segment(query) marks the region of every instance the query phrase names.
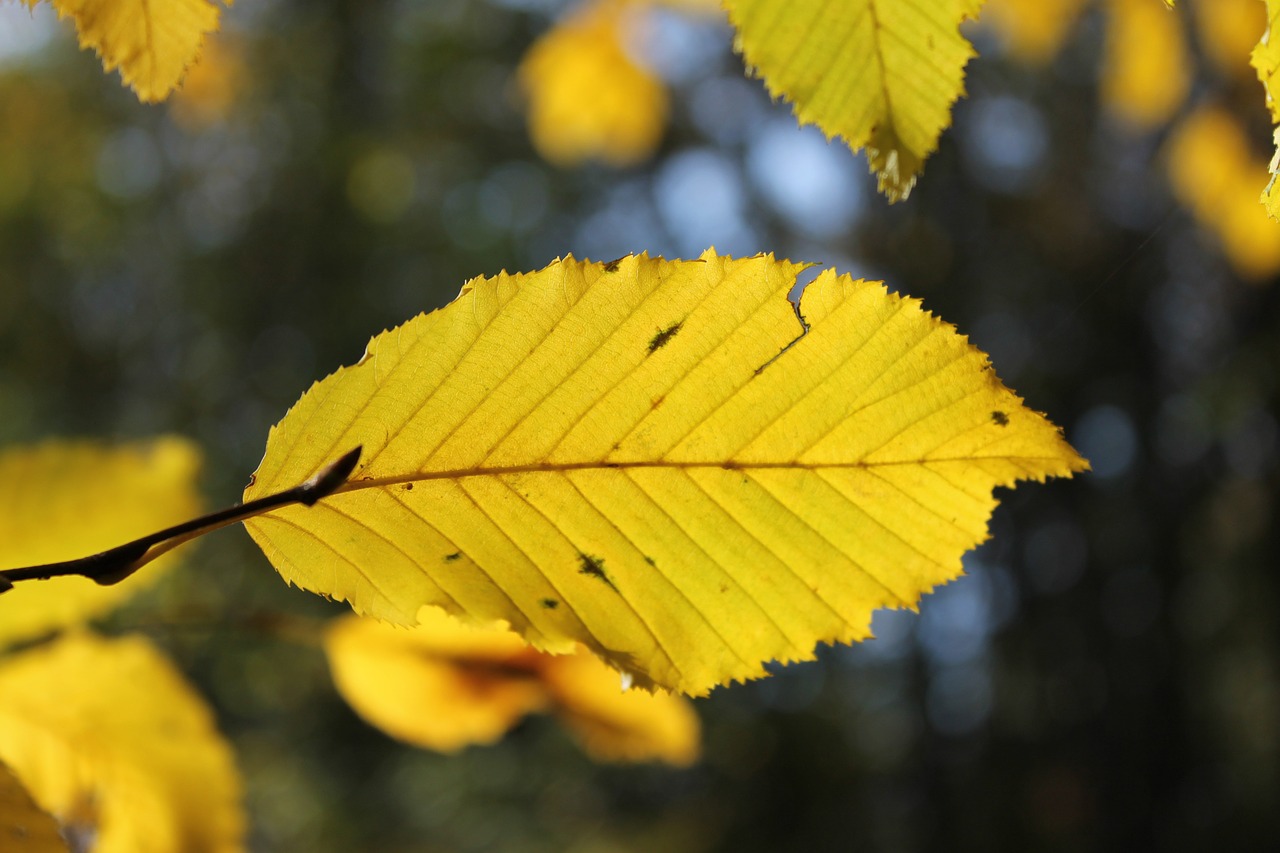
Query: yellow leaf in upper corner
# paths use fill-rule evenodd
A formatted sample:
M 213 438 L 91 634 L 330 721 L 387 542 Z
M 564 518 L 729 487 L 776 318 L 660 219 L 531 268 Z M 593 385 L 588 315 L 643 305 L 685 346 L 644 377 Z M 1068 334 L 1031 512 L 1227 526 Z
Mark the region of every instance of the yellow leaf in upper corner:
M 519 78 L 528 100 L 528 125 L 534 145 L 545 159 L 566 166 L 597 158 L 619 167 L 636 163 L 648 158 L 660 143 L 668 112 L 668 96 L 663 83 L 629 56 L 624 45 L 628 22 L 638 13 L 619 0 L 592 0 L 540 38 L 530 49 L 519 67 Z
M 180 82 L 187 68 L 198 56 L 205 35 L 219 27 L 220 9 L 212 0 L 165 0 L 155 3 L 144 0 L 48 0 L 60 16 L 74 19 L 82 48 L 93 48 L 99 56 L 107 73 L 119 67 L 123 81 L 133 89 L 141 102 L 163 101 Z M 31 6 L 37 0 L 26 0 Z
M 421 610 L 419 625 L 411 629 L 398 628 L 372 619 L 352 616 L 335 620 L 327 630 L 325 646 L 338 692 L 369 723 L 404 742 L 448 753 L 469 745 L 494 743 L 527 714 L 550 711 L 560 717 L 595 758 L 610 761 L 660 760 L 684 766 L 696 760 L 699 750 L 699 722 L 688 701 L 668 694 L 621 690 L 619 676 L 587 651 L 556 656 L 534 650 L 504 626 L 476 627 L 461 623 L 435 607 Z
M 1252 75 L 1248 57 L 1267 26 L 1266 8 L 1257 0 L 1214 0 L 1214 2 L 1193 4 L 1189 7 L 1192 12 L 1200 45 L 1208 58 L 1222 70 L 1240 76 Z
M 201 457 L 197 447 L 183 438 L 167 437 L 113 447 L 88 441 L 48 441 L 38 445 L 0 449 L 0 568 L 14 568 L 83 557 L 190 518 L 200 512 L 201 500 L 195 484 Z M 103 587 L 84 577 L 65 577 L 42 581 L 22 581 L 0 596 L 0 647 L 101 616 L 153 582 L 175 559 L 167 555 L 120 583 Z
M 1280 272 L 1280 229 L 1267 219 L 1266 211 L 1258 203 L 1258 180 L 1265 167 L 1264 161 L 1250 150 L 1247 136 L 1234 117 L 1219 108 L 1204 108 L 1189 116 L 1177 126 L 1168 144 L 1167 155 L 1169 178 L 1175 195 L 1192 213 L 1203 228 L 1217 236 L 1232 267 L 1243 277 L 1256 280 L 1267 278 Z
M 731 22 L 737 27 L 737 47 L 773 96 L 790 100 L 799 122 L 816 124 L 828 137 L 841 136 L 855 151 L 865 146 L 871 170 L 877 175 L 880 190 L 892 201 L 905 200 L 944 128 L 950 124 L 950 108 L 963 91 L 964 66 L 976 51 L 958 32 L 961 21 L 976 16 L 983 0 L 726 0 Z
M 997 379 L 984 354 L 913 300 L 887 293 L 884 286 L 825 271 L 805 289 L 799 308 L 810 327 L 805 335 L 787 293 L 805 266 L 764 256 L 732 260 L 709 251 L 694 262 L 631 256 L 606 264 L 565 259 L 535 273 L 472 279 L 453 303 L 373 338 L 362 361 L 314 385 L 274 429 L 245 501 L 294 485 L 358 444 L 365 452 L 350 482 L 314 507 L 283 508 L 245 523 L 250 533 L 287 581 L 352 603 L 354 610 L 409 625 L 424 604 L 483 621 L 502 620 L 544 651 L 571 651 L 579 641 L 641 683 L 699 695 L 727 681 L 765 676 L 764 661 L 812 659 L 816 643 L 865 639 L 874 609 L 915 606 L 923 592 L 960 574 L 962 553 L 986 538 L 994 487 L 1081 470 L 1087 465 L 1043 416 L 1029 410 Z
M 1280 81 L 1277 81 L 1277 74 L 1280 70 L 1280 0 L 1266 0 L 1266 27 L 1258 43 L 1251 53 L 1250 61 L 1264 87 L 1266 103 L 1270 111 L 1273 123 L 1280 123 Z
M 690 766 L 700 756 L 701 728 L 697 714 L 687 700 L 669 693 L 621 689 L 618 675 L 592 654 L 585 653 L 545 657 L 543 677 L 554 700 L 559 718 L 576 736 L 586 751 L 598 760 L 625 762 L 659 761 L 678 766 Z
M 60 833 L 57 823 L 51 816 L 39 808 L 26 790 L 8 767 L 0 762 L 0 838 L 4 843 L 5 853 L 67 853 L 68 848 Z
M 216 730 L 210 711 L 165 658 L 144 638 L 107 639 L 75 634 L 0 661 L 0 759 L 11 767 L 43 809 L 55 816 L 72 838 L 94 838 L 93 853 L 234 853 L 243 849 L 244 818 L 240 804 L 240 785 L 230 749 Z
M 1049 62 L 1057 55 L 1068 34 L 1079 18 L 1088 0 L 987 0 L 983 10 L 983 23 L 994 27 L 1004 38 L 1011 54 L 1022 62 L 1040 64 Z
M 1107 28 L 1102 80 L 1102 99 L 1109 109 L 1143 129 L 1155 127 L 1170 119 L 1185 100 L 1190 87 L 1192 62 L 1178 18 L 1149 0 L 1109 0 L 1110 19 Z
M 454 752 L 468 745 L 494 743 L 527 714 L 545 709 L 549 699 L 536 670 L 539 654 L 510 631 L 465 625 L 434 608 L 424 608 L 419 628 L 398 628 L 370 619 L 351 616 L 333 621 L 326 632 L 325 647 L 335 685 L 342 696 L 364 720 L 401 741 L 443 752 Z

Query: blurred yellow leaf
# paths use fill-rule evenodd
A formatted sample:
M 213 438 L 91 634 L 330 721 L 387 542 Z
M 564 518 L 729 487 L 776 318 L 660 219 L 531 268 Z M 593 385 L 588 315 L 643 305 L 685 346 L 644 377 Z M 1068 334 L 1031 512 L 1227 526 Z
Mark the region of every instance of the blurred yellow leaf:
M 616 673 L 595 656 L 585 651 L 576 654 L 546 657 L 542 671 L 544 680 L 554 700 L 559 718 L 575 735 L 585 750 L 598 760 L 628 762 L 659 760 L 672 765 L 685 766 L 693 764 L 700 755 L 700 722 L 690 703 L 682 698 L 665 692 L 650 693 L 637 690 L 622 690 Z
M 1250 150 L 1247 136 L 1234 117 L 1220 108 L 1202 108 L 1176 126 L 1168 145 L 1168 168 L 1172 188 L 1179 201 L 1188 208 L 1204 228 L 1217 236 L 1230 263 L 1241 276 L 1253 279 L 1269 277 L 1280 271 L 1280 231 L 1267 218 L 1266 211 L 1258 205 L 1257 181 L 1264 168 L 1264 161 Z
M 1280 123 L 1280 85 L 1277 81 L 1277 73 L 1280 69 L 1280 0 L 1266 0 L 1266 28 L 1251 54 L 1250 60 L 1265 91 L 1266 103 L 1270 111 L 1273 123 Z
M 35 804 L 30 795 L 8 767 L 0 762 L 0 843 L 5 853 L 67 853 L 68 849 L 55 820 Z
M 46 645 L 0 660 L 0 759 L 10 766 L 42 807 L 57 818 L 71 838 L 93 839 L 93 853 L 229 853 L 242 850 L 244 819 L 240 805 L 240 785 L 230 749 L 218 733 L 208 708 L 164 657 L 143 637 L 107 639 L 84 635 L 67 635 Z
M 1010 53 L 1019 61 L 1037 64 L 1047 63 L 1056 56 L 1070 31 L 1080 16 L 1088 0 L 987 0 L 983 10 L 983 22 L 996 28 L 1005 39 Z
M 155 3 L 145 0 L 48 0 L 61 18 L 70 18 L 74 21 L 82 48 L 93 48 L 100 58 L 107 73 L 119 67 L 123 82 L 131 87 L 142 102 L 161 102 L 179 84 L 187 68 L 199 55 L 204 36 L 219 27 L 220 7 L 211 0 L 165 0 Z M 30 7 L 38 0 L 26 0 Z
M 335 684 L 343 697 L 366 721 L 403 742 L 450 753 L 469 745 L 494 743 L 530 712 L 556 712 L 592 755 L 602 760 L 641 761 L 656 759 L 683 765 L 691 763 L 698 755 L 699 724 L 687 701 L 670 695 L 621 690 L 618 675 L 585 651 L 556 657 L 534 650 L 500 623 L 486 627 L 467 626 L 434 607 L 421 610 L 417 628 L 405 629 L 355 616 L 335 620 L 327 631 L 325 644 Z
M 197 59 L 189 68 L 171 104 L 171 114 L 179 125 L 190 131 L 198 131 L 224 121 L 247 82 L 248 76 L 241 46 L 224 38 L 206 44 Z
M 1101 85 L 1103 101 L 1109 109 L 1143 129 L 1155 127 L 1170 119 L 1185 100 L 1190 87 L 1191 58 L 1186 46 L 1179 19 L 1149 0 L 1108 0 L 1110 17 L 1106 32 L 1106 44 Z
M 825 271 L 805 289 L 799 308 L 810 326 L 805 335 L 787 294 L 804 266 L 764 256 L 734 260 L 709 251 L 695 262 L 632 256 L 604 264 L 565 259 L 535 273 L 472 279 L 453 303 L 373 338 L 362 361 L 314 385 L 271 432 L 263 461 L 244 496 L 247 501 L 293 485 L 358 444 L 365 453 L 350 482 L 315 507 L 279 509 L 245 524 L 287 581 L 352 603 L 354 610 L 409 625 L 428 603 L 479 621 L 504 620 L 540 649 L 569 652 L 580 641 L 641 683 L 700 695 L 719 683 L 765 676 L 764 661 L 812 659 L 815 643 L 864 639 L 875 608 L 914 607 L 923 592 L 960 574 L 962 553 L 984 539 L 995 487 L 1081 470 L 1085 465 L 1050 423 L 1000 383 L 983 354 L 912 300 L 888 294 L 883 286 Z
M 443 752 L 452 752 L 472 744 L 489 744 L 498 740 L 525 715 L 545 708 L 549 699 L 536 674 L 536 652 L 510 631 L 470 627 L 430 607 L 423 610 L 421 627 L 412 629 L 396 628 L 369 618 L 351 617 L 335 620 L 326 632 L 325 647 L 338 693 L 368 722 L 399 740 Z
M 591 0 L 541 37 L 530 49 L 519 67 L 519 78 L 528 100 L 529 131 L 536 148 L 545 159 L 557 164 L 572 165 L 596 158 L 621 167 L 649 158 L 660 142 L 667 118 L 668 96 L 663 83 L 629 56 L 624 43 L 634 12 L 621 0 Z
M 731 21 L 737 28 L 737 46 L 749 66 L 761 77 L 772 95 L 790 100 L 801 124 L 814 123 L 829 137 L 841 136 L 855 150 L 866 147 L 871 170 L 878 175 L 879 189 L 892 201 L 905 200 L 944 128 L 950 124 L 950 108 L 963 91 L 964 66 L 976 51 L 958 32 L 961 21 L 976 16 L 983 0 L 844 0 L 726 0 Z
M 201 502 L 195 483 L 201 456 L 195 445 L 178 437 L 163 437 L 150 441 L 114 446 L 85 441 L 48 441 L 35 446 L 0 449 L 0 568 L 11 568 L 83 557 L 184 520 L 200 512 Z M 101 616 L 156 580 L 175 559 L 167 556 L 116 585 L 102 586 L 80 576 L 22 583 L 0 595 L 0 647 Z
M 1213 0 L 1213 3 L 1199 3 L 1188 6 L 1194 17 L 1200 46 L 1208 58 L 1221 69 L 1238 76 L 1253 75 L 1247 58 L 1267 26 L 1266 9 L 1258 0 Z

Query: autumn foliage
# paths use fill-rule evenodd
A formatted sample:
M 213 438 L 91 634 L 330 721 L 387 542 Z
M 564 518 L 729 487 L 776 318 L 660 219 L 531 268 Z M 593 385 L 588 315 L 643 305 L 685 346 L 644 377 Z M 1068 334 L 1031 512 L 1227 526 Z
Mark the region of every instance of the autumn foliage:
M 359 461 L 322 496 L 263 510 L 244 521 L 250 535 L 286 583 L 349 606 L 355 613 L 291 626 L 288 638 L 322 648 L 337 692 L 362 719 L 399 742 L 444 753 L 498 741 L 532 715 L 550 717 L 597 761 L 694 764 L 701 748 L 693 698 L 769 675 L 773 664 L 812 660 L 820 646 L 866 640 L 876 610 L 919 608 L 924 595 L 962 575 L 962 556 L 984 541 L 1001 489 L 1089 470 L 1058 428 L 1004 385 L 987 355 L 912 297 L 829 268 L 796 285 L 810 265 L 769 254 L 733 258 L 708 249 L 701 257 L 670 261 L 640 252 L 606 262 L 562 257 L 537 270 L 471 278 L 452 302 L 372 336 L 361 360 L 315 381 L 269 432 L 262 460 L 242 495 L 245 505 L 296 489 L 347 453 Z M 247 849 L 241 777 L 208 703 L 144 633 L 110 637 L 89 627 L 186 560 L 185 571 L 200 572 L 199 555 L 140 560 L 123 583 L 93 571 L 45 580 L 0 574 L 0 836 L 15 839 L 15 851 L 233 851 Z M 746 69 L 804 123 L 863 152 L 886 200 L 909 203 L 964 91 L 978 17 L 1030 69 L 1050 61 L 1082 15 L 1083 2 L 854 0 L 730 0 L 679 4 L 685 14 L 727 18 Z M 1155 0 L 1106 0 L 1104 107 L 1133 128 L 1167 128 L 1162 160 L 1175 196 L 1216 238 L 1240 274 L 1259 280 L 1280 270 L 1273 164 L 1229 111 L 1193 99 L 1184 13 L 1209 59 L 1247 75 L 1246 48 L 1275 123 L 1280 42 L 1265 37 L 1280 7 L 1240 1 L 1172 13 Z M 180 437 L 124 445 L 62 440 L 0 450 L 0 570 L 62 565 L 200 515 L 200 448 Z M 627 168 L 658 150 L 672 106 L 665 84 L 643 54 L 644 23 L 656 2 L 588 0 L 530 46 L 513 88 L 525 102 L 532 146 L 560 169 L 594 160 Z M 50 0 L 54 9 L 143 102 L 162 101 L 185 85 L 176 120 L 193 127 L 218 123 L 242 78 L 234 52 L 213 41 L 226 8 L 212 1 Z

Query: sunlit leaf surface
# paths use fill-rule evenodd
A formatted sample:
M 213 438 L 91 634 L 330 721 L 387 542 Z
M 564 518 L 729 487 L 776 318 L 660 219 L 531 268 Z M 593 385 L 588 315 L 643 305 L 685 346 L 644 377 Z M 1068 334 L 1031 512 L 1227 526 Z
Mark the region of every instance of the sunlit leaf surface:
M 1266 0 L 1266 28 L 1251 55 L 1251 62 L 1265 91 L 1266 103 L 1270 111 L 1273 123 L 1280 123 L 1280 80 L 1277 80 L 1277 74 L 1280 70 L 1280 0 Z
M 914 607 L 923 592 L 960 574 L 962 553 L 984 539 L 995 486 L 1078 471 L 1085 465 L 1044 417 L 1027 409 L 996 377 L 984 355 L 913 300 L 888 294 L 883 286 L 824 271 L 805 291 L 799 308 L 810 328 L 806 335 L 787 295 L 803 266 L 765 256 L 735 260 L 707 252 L 701 260 L 672 262 L 635 255 L 605 264 L 566 259 L 535 273 L 472 279 L 453 303 L 373 338 L 362 361 L 316 384 L 274 429 L 246 501 L 296 483 L 357 444 L 365 453 L 350 483 L 315 507 L 286 509 L 249 521 L 247 527 L 287 581 L 350 602 L 357 611 L 410 625 L 424 603 L 483 621 L 502 619 L 540 648 L 568 652 L 580 641 L 638 680 L 698 695 L 729 680 L 764 676 L 764 661 L 810 659 L 818 642 L 862 640 L 877 607 Z
M 210 711 L 167 660 L 146 639 L 135 637 L 111 640 L 85 635 L 69 635 L 47 645 L 0 660 L 0 759 L 12 768 L 40 806 L 57 818 L 69 834 L 97 853 L 234 853 L 241 850 L 244 820 L 239 801 L 240 785 L 230 750 L 217 732 Z
M 0 568 L 11 568 L 83 557 L 184 520 L 200 512 L 201 502 L 195 483 L 201 456 L 194 444 L 176 437 L 163 437 L 152 441 L 114 446 L 85 441 L 47 441 L 38 445 L 0 449 Z M 65 577 L 42 581 L 24 581 L 0 596 L 0 647 L 100 616 L 156 580 L 175 559 L 167 555 L 118 584 L 103 587 L 84 577 Z
M 801 124 L 815 123 L 828 137 L 841 136 L 855 151 L 864 148 L 881 190 L 892 202 L 906 198 L 944 128 L 950 124 L 950 108 L 963 91 L 964 66 L 976 51 L 958 32 L 961 21 L 976 16 L 983 0 L 938 0 L 926 3 L 896 0 L 727 0 L 730 18 L 738 30 L 737 45 L 749 67 L 762 78 L 771 94 L 790 101 Z

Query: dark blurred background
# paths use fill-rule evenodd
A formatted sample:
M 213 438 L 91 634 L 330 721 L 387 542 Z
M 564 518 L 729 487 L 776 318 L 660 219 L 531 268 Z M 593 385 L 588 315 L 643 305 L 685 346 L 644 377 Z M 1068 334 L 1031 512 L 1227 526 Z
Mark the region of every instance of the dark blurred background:
M 370 335 L 447 302 L 469 276 L 538 268 L 567 253 L 603 261 L 638 250 L 673 257 L 766 251 L 884 280 L 956 325 L 989 354 L 1002 378 L 1057 423 L 1094 466 L 1093 474 L 1005 493 L 988 543 L 967 557 L 968 576 L 925 598 L 921 613 L 880 613 L 874 639 L 698 702 L 705 729 L 705 759 L 691 770 L 593 765 L 550 720 L 531 719 L 501 744 L 447 757 L 403 747 L 361 723 L 333 692 L 322 655 L 245 615 L 325 616 L 340 608 L 285 586 L 241 531 L 216 534 L 158 588 L 112 618 L 111 627 L 156 636 L 214 704 L 246 774 L 254 851 L 1180 850 L 1271 849 L 1280 835 L 1280 585 L 1276 581 L 1277 388 L 1280 318 L 1273 268 L 1239 270 L 1214 223 L 1181 206 L 1167 179 L 1166 148 L 1180 121 L 1210 102 L 1234 116 L 1259 162 L 1253 193 L 1263 187 L 1270 127 L 1258 83 L 1212 65 L 1191 10 L 1180 10 L 1192 72 L 1185 98 L 1154 128 L 1101 105 L 1109 16 L 1104 4 L 1084 8 L 1059 50 L 1028 64 L 991 25 L 967 29 L 983 56 L 969 64 L 967 93 L 909 201 L 891 207 L 876 195 L 863 158 L 795 123 L 741 68 L 725 24 L 663 7 L 646 12 L 647 57 L 672 91 L 669 126 L 654 157 L 634 167 L 549 166 L 530 144 L 515 67 L 529 46 L 565 9 L 551 0 L 409 2 L 241 0 L 212 39 L 208 76 L 166 105 L 141 106 L 46 9 L 0 4 L 0 444 L 64 434 L 122 438 L 177 431 L 206 448 L 205 492 L 214 506 L 236 501 L 273 424 L 313 381 L 360 356 Z

